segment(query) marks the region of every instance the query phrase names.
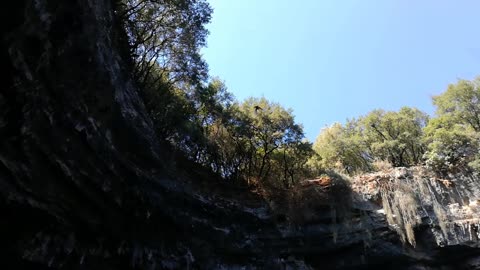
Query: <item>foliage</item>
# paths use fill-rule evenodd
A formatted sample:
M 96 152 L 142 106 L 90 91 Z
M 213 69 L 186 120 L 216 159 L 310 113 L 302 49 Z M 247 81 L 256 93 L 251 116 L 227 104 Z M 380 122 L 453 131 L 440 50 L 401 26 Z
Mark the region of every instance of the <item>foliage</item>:
M 437 107 L 437 117 L 433 119 L 425 129 L 425 141 L 428 145 L 428 150 L 425 156 L 426 164 L 435 170 L 440 173 L 447 173 L 459 170 L 472 169 L 479 169 L 480 158 L 479 154 L 480 122 L 480 105 L 479 103 L 480 91 L 479 85 L 480 77 L 472 81 L 460 80 L 457 84 L 449 85 L 447 91 L 440 95 L 433 98 L 434 103 Z
M 206 0 L 122 0 L 117 11 L 122 18 L 128 35 L 132 57 L 136 60 L 136 67 L 135 71 L 139 82 L 146 82 L 154 67 L 158 67 L 162 78 L 168 78 L 167 82 L 180 84 L 187 83 L 196 84 L 207 79 L 207 65 L 201 57 L 200 48 L 205 46 L 208 30 L 204 27 L 211 19 L 212 10 Z
M 396 112 L 388 112 L 381 110 L 375 110 L 363 117 L 347 121 L 345 126 L 337 123 L 322 130 L 313 147 L 317 154 L 310 163 L 324 169 L 333 169 L 351 174 L 359 172 L 365 172 L 374 169 L 373 162 L 377 160 L 384 160 L 395 166 L 409 166 L 421 163 L 425 147 L 421 139 L 423 135 L 423 128 L 428 120 L 428 116 L 417 109 L 405 107 Z
M 418 164 L 422 161 L 422 156 L 425 150 L 425 147 L 422 142 L 423 130 L 428 121 L 428 116 L 424 113 L 415 108 L 403 107 L 397 112 L 386 112 L 382 110 L 375 110 L 360 120 L 363 132 L 363 136 L 370 152 L 370 154 L 374 159 L 385 160 L 389 161 L 394 167 L 405 166 L 410 166 Z
M 357 130 L 357 123 L 352 121 L 348 123 L 345 127 L 338 123 L 336 123 L 329 127 L 324 128 L 314 143 L 313 148 L 317 155 L 313 157 L 309 164 L 322 170 L 333 169 L 339 171 L 344 171 L 349 174 L 360 171 L 367 171 L 371 168 L 369 158 L 366 154 L 366 150 L 365 145 L 360 133 Z
M 349 120 L 344 125 L 337 123 L 323 129 L 313 145 L 304 139 L 303 127 L 295 122 L 292 111 L 264 98 L 249 98 L 241 102 L 236 100 L 219 78 L 209 78 L 207 65 L 200 55 L 200 49 L 205 45 L 208 32 L 205 26 L 211 19 L 212 9 L 205 0 L 119 0 L 116 11 L 125 28 L 129 43 L 131 56 L 135 64 L 134 73 L 147 109 L 154 123 L 159 138 L 167 141 L 189 158 L 227 179 L 264 185 L 290 187 L 300 180 L 331 170 L 352 174 L 399 166 L 412 166 L 424 163 L 438 171 L 445 172 L 460 168 L 480 168 L 479 144 L 480 120 L 480 77 L 472 81 L 462 80 L 448 87 L 447 91 L 433 99 L 437 109 L 437 117 L 430 121 L 427 115 L 416 108 L 404 107 L 397 111 L 374 110 L 365 116 Z
M 437 115 L 440 117 L 444 117 L 446 121 L 448 121 L 460 123 L 471 128 L 476 132 L 480 132 L 480 77 L 478 77 L 472 81 L 464 80 L 460 80 L 455 84 L 449 85 L 446 91 L 442 94 L 434 97 L 433 100 L 434 105 L 437 106 Z
M 271 102 L 264 98 L 249 98 L 237 106 L 241 114 L 244 125 L 249 131 L 247 135 L 244 139 L 247 155 L 246 174 L 248 178 L 260 181 L 273 180 L 275 181 L 282 180 L 284 186 L 288 187 L 298 180 L 298 174 L 304 169 L 304 165 L 311 154 L 311 145 L 307 142 L 302 140 L 304 136 L 302 127 L 295 123 L 291 110 L 287 110 L 278 104 Z
M 179 141 L 182 135 L 190 132 L 189 121 L 195 110 L 194 105 L 183 91 L 169 84 L 163 78 L 149 87 L 145 87 L 141 93 L 147 110 L 155 126 L 157 134 L 161 135 L 166 141 Z M 155 78 L 153 75 L 151 78 Z
M 208 84 L 190 88 L 186 92 L 168 84 L 157 83 L 161 88 L 144 92 L 146 104 L 157 128 L 158 135 L 167 140 L 192 160 L 209 168 L 223 177 L 235 181 L 246 181 L 257 184 L 289 187 L 303 177 L 308 174 L 305 164 L 312 153 L 311 144 L 303 140 L 304 136 L 302 127 L 295 123 L 291 110 L 287 110 L 278 104 L 270 102 L 264 98 L 250 98 L 241 103 L 237 102 L 228 91 L 224 83 L 218 79 L 212 79 Z

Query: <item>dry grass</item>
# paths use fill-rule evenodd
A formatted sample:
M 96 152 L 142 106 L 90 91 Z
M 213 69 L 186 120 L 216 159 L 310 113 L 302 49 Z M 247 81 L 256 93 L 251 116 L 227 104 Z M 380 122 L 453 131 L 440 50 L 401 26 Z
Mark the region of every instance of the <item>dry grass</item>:
M 375 171 L 385 171 L 389 170 L 393 168 L 393 166 L 389 161 L 383 160 L 377 160 L 373 161 L 372 165 Z

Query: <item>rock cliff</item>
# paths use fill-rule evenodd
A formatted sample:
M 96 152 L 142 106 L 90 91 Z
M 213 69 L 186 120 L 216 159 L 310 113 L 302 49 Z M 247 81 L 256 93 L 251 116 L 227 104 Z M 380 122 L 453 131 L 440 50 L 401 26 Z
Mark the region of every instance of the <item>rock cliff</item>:
M 267 201 L 213 179 L 206 188 L 201 185 L 209 175 L 187 162 L 172 162 L 172 152 L 157 139 L 135 85 L 130 76 L 129 60 L 124 57 L 124 35 L 114 13 L 111 1 L 18 0 L 9 2 L 2 10 L 1 52 L 0 131 L 0 228 L 1 250 L 0 265 L 2 269 L 369 269 L 377 268 L 408 269 L 480 269 L 478 242 L 478 200 L 480 196 L 477 176 L 468 174 L 441 179 L 420 168 L 400 169 L 360 177 L 353 180 L 352 191 L 347 187 L 337 189 L 335 182 L 305 185 L 297 190 L 304 196 L 308 193 L 311 204 L 300 206 L 302 197 L 285 202 Z M 292 215 L 283 209 L 295 211 L 301 222 L 292 222 Z

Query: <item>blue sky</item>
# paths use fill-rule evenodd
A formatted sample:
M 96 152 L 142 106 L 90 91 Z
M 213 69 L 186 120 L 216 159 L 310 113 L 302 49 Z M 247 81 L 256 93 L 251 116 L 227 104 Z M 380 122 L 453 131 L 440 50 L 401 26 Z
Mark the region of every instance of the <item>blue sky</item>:
M 224 80 L 229 90 L 240 100 L 250 96 L 263 96 L 295 111 L 296 121 L 303 124 L 307 138 L 313 142 L 323 126 L 362 115 L 376 108 L 396 110 L 403 106 L 413 106 L 433 115 L 431 97 L 444 91 L 449 83 L 454 83 L 460 78 L 471 79 L 480 74 L 480 36 L 478 28 L 479 24 L 480 1 L 476 0 L 342 0 L 210 0 L 214 13 L 209 29 L 208 47 L 202 51 L 210 69 L 210 74 Z

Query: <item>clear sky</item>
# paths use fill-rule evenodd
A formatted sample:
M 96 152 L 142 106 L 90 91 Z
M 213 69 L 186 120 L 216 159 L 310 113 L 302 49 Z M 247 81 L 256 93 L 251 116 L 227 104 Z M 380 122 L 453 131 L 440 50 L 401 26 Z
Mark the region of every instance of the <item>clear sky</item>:
M 202 51 L 209 66 L 211 75 L 219 77 L 226 82 L 227 87 L 240 100 L 250 96 L 263 96 L 295 111 L 296 121 L 303 124 L 307 138 L 313 142 L 323 126 L 362 115 L 376 108 L 396 110 L 403 106 L 414 106 L 432 115 L 431 96 L 439 94 L 460 78 L 471 79 L 480 74 L 480 0 L 259 0 L 210 0 L 214 13 L 209 29 L 208 47 Z

